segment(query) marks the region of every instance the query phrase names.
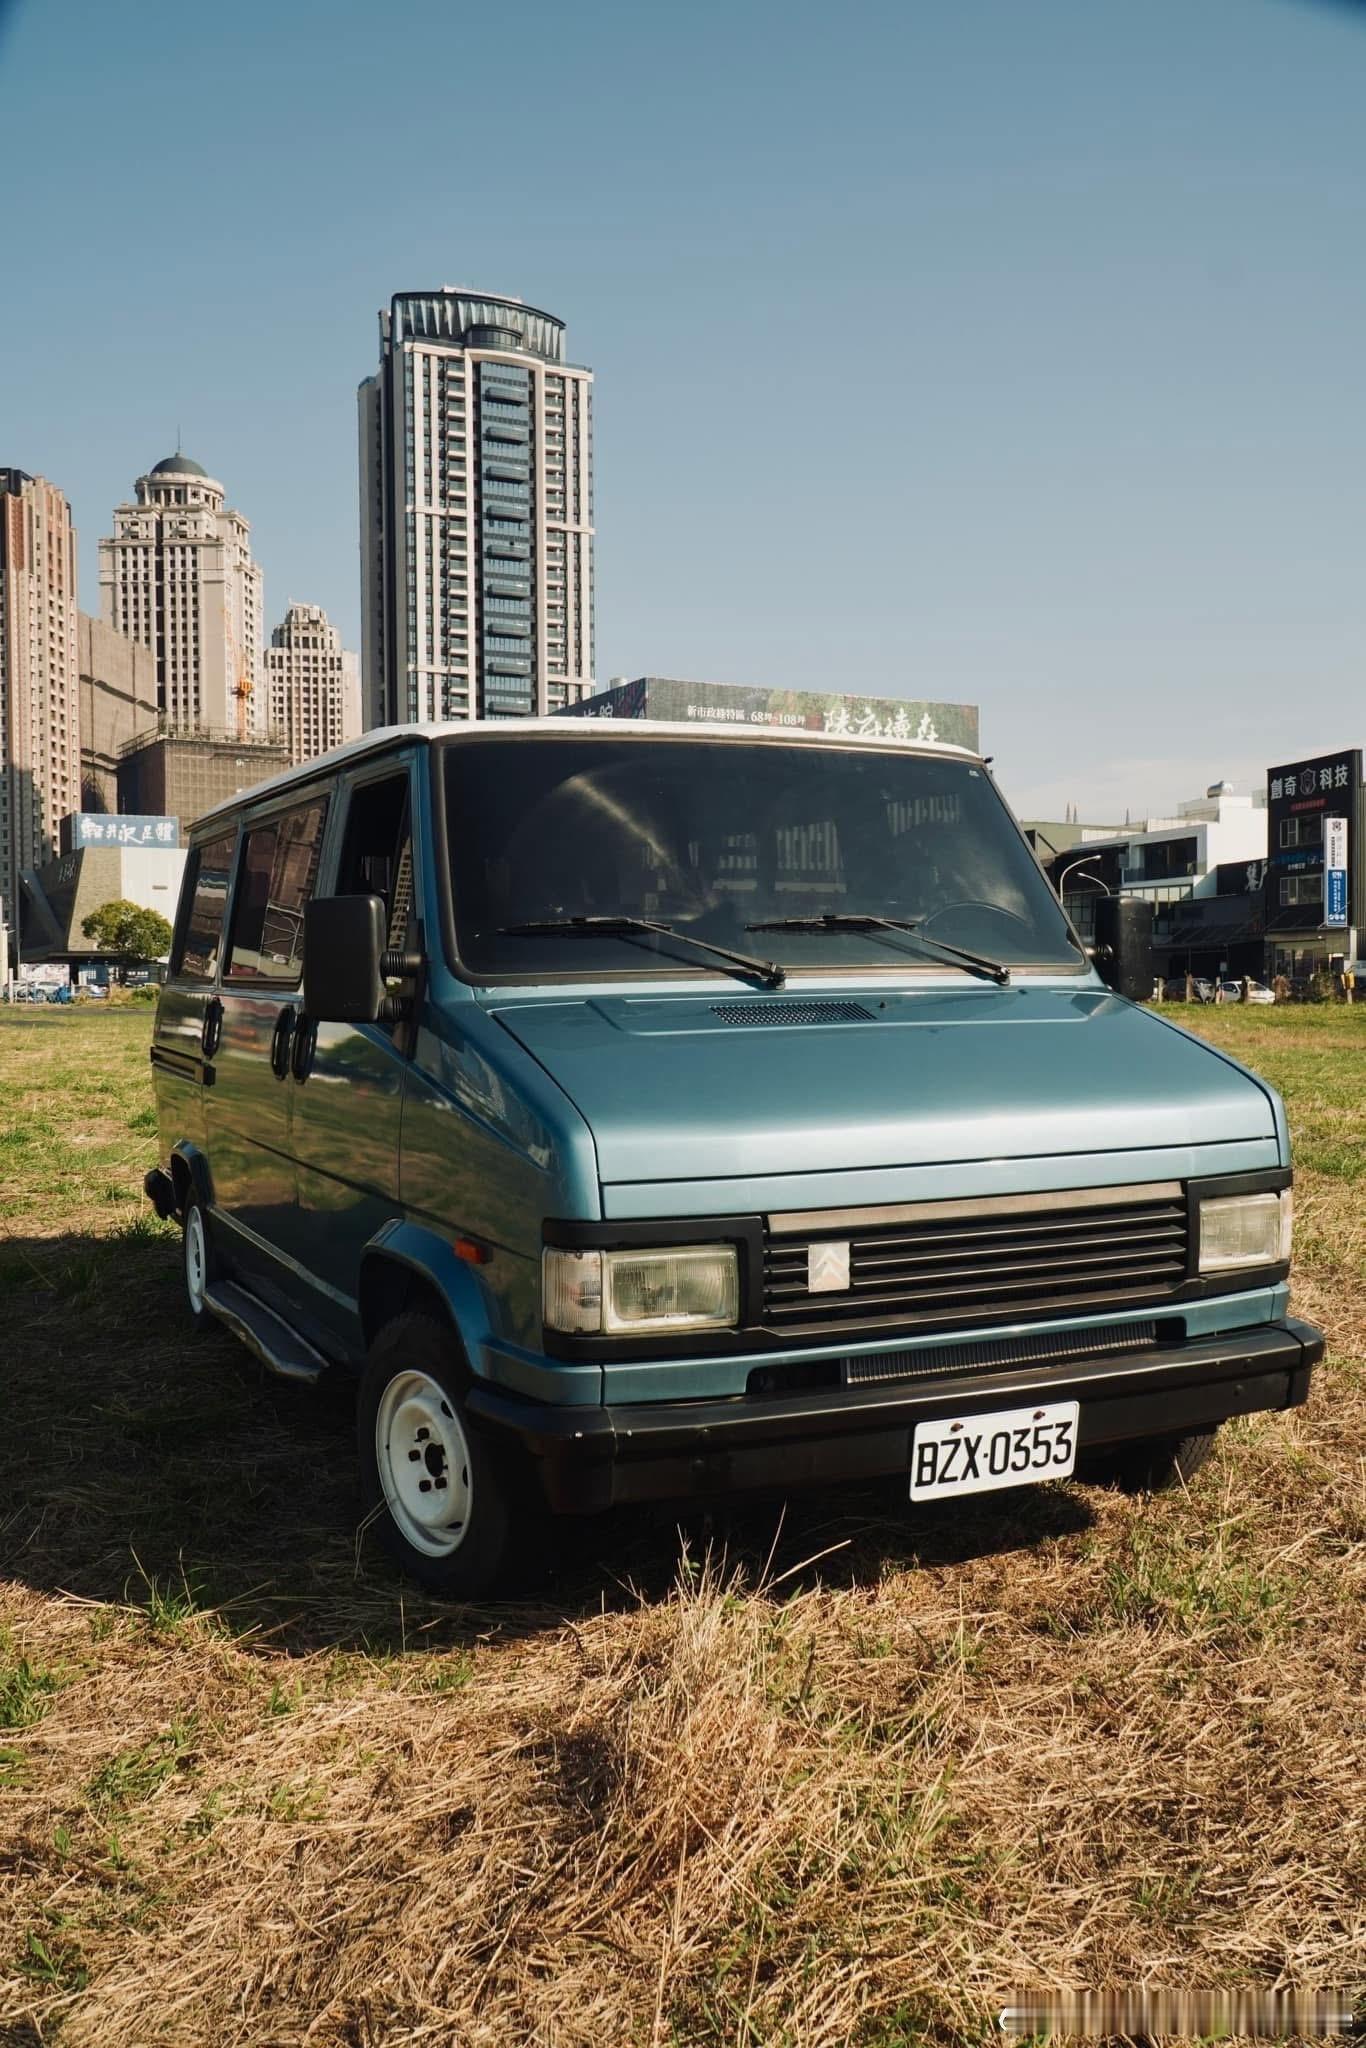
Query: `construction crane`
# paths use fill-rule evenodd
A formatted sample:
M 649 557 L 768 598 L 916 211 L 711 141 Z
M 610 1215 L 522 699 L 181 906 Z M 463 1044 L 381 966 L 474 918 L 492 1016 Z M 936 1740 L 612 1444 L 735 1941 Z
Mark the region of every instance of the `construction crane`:
M 250 703 L 254 690 L 254 681 L 238 646 L 230 614 L 225 606 L 224 617 L 230 666 L 236 673 L 231 686 L 236 702 L 236 731 L 239 742 L 250 738 Z

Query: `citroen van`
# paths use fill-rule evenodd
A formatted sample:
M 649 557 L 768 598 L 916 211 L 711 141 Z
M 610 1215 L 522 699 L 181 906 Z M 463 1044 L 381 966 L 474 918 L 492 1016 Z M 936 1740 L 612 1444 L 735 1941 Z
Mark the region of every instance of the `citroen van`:
M 1323 1338 L 1287 1312 L 1292 1182 L 1286 1120 L 1276 1093 L 1229 1057 L 1127 998 L 1124 958 L 1087 956 L 979 756 L 940 743 L 570 718 L 380 730 L 210 810 L 195 826 L 152 1050 L 161 1146 L 148 1197 L 181 1225 L 188 1314 L 234 1331 L 273 1372 L 301 1381 L 354 1374 L 363 1508 L 403 1567 L 434 1590 L 470 1598 L 492 1586 L 542 1515 L 896 1476 L 911 1504 L 1078 1476 L 1150 1487 L 1190 1477 L 1226 1418 L 1303 1403 Z

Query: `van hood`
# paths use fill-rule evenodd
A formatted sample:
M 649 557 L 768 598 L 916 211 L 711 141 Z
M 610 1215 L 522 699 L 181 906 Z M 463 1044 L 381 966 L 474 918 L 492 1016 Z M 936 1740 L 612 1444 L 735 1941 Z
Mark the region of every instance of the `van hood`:
M 491 1007 L 498 1021 L 560 1085 L 593 1130 L 602 1184 L 766 1176 L 1202 1145 L 1277 1138 L 1273 1099 L 1251 1074 L 1183 1030 L 1103 990 L 1018 985 L 1009 987 L 766 995 L 741 991 L 659 997 L 500 1000 Z

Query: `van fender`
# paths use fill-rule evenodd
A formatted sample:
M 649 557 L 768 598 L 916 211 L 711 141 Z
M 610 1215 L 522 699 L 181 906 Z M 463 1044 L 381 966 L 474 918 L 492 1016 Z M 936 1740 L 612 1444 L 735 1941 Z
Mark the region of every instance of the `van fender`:
M 179 1141 L 171 1150 L 169 1170 L 174 1191 L 176 1215 L 183 1218 L 187 1193 L 192 1190 L 206 1211 L 212 1207 L 212 1181 L 207 1158 L 198 1146 L 188 1141 Z
M 450 1242 L 431 1229 L 411 1222 L 395 1220 L 385 1225 L 367 1245 L 361 1259 L 358 1306 L 366 1343 L 370 1343 L 381 1326 L 408 1304 L 414 1290 L 435 1297 L 454 1325 L 472 1374 L 485 1377 L 484 1347 L 495 1335 L 491 1303 L 474 1267 L 458 1256 Z

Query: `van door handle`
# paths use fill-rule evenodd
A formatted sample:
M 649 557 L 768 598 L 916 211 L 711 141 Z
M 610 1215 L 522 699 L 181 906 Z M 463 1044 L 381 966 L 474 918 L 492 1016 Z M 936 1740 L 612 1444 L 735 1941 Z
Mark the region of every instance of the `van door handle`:
M 277 1079 L 283 1081 L 289 1071 L 291 1040 L 294 1032 L 297 1013 L 293 1004 L 285 1004 L 281 1009 L 277 1018 L 271 1042 L 270 1063 L 272 1071 Z
M 301 1013 L 298 1018 L 293 1037 L 291 1068 L 295 1081 L 302 1084 L 307 1078 L 311 1065 L 316 1043 L 317 1026 L 314 1020 Z
M 216 996 L 210 998 L 206 1006 L 201 1036 L 201 1048 L 205 1060 L 213 1058 L 221 1041 L 222 1025 L 224 1011 L 222 1001 Z

